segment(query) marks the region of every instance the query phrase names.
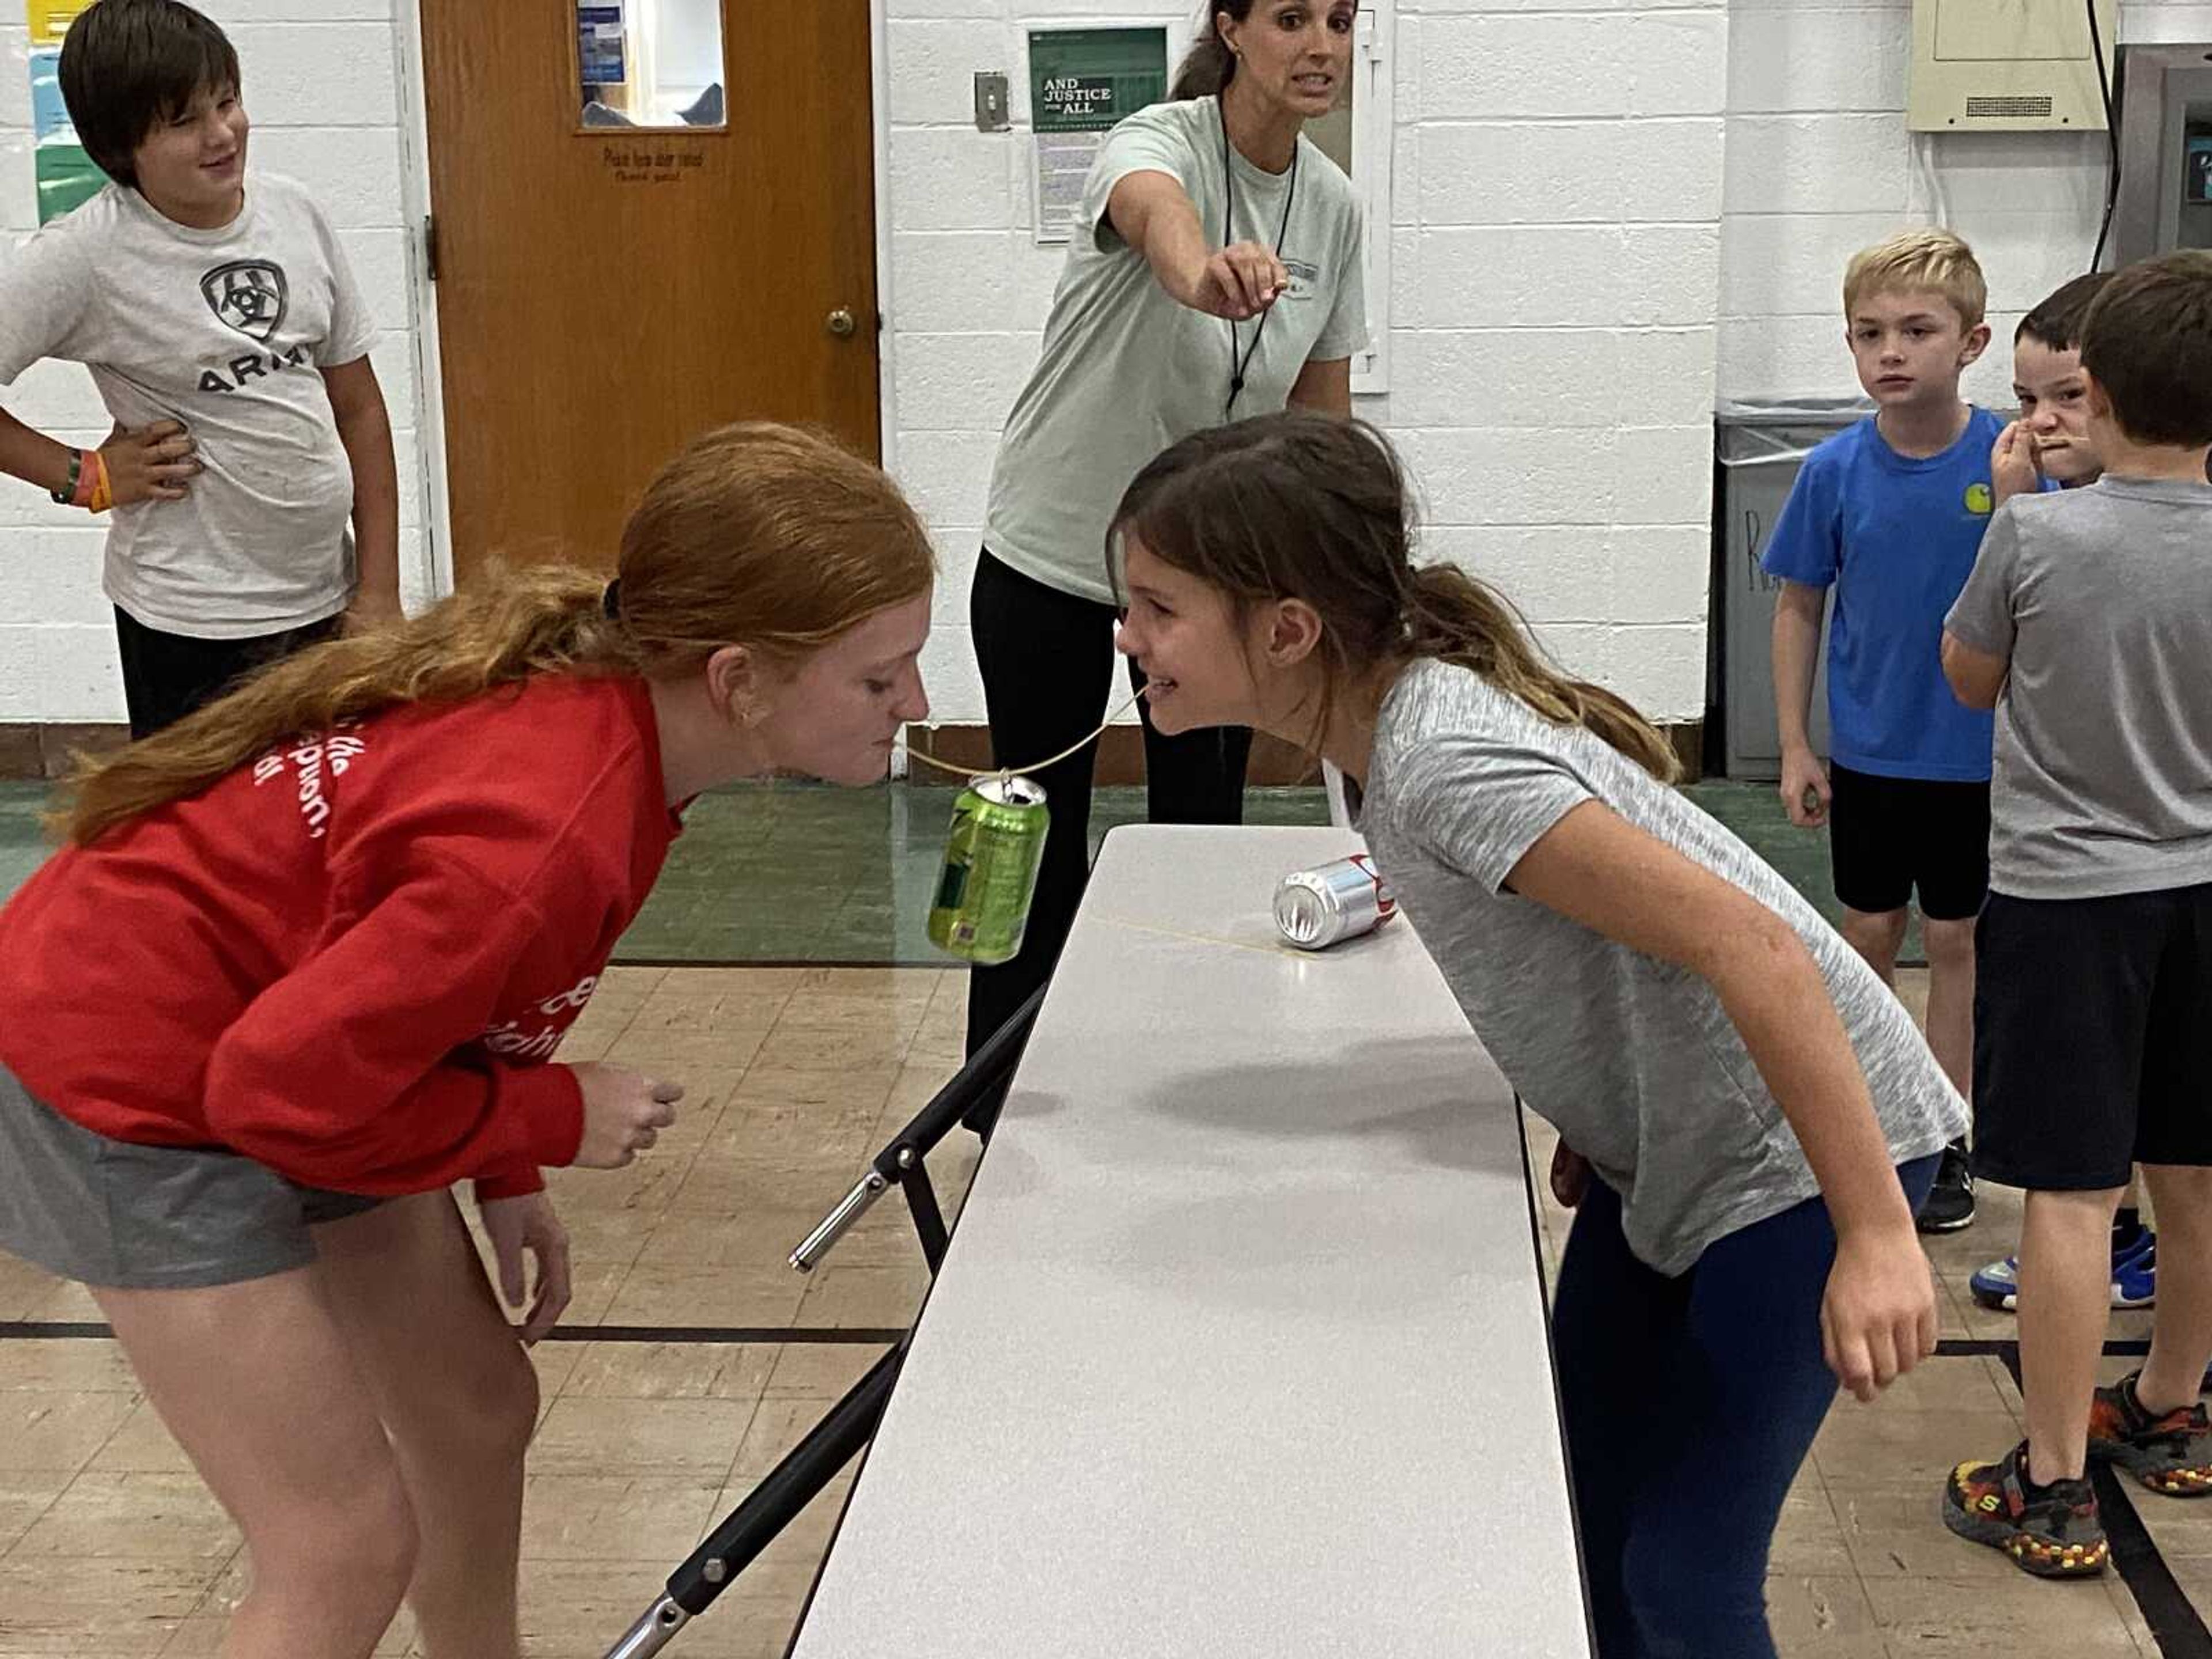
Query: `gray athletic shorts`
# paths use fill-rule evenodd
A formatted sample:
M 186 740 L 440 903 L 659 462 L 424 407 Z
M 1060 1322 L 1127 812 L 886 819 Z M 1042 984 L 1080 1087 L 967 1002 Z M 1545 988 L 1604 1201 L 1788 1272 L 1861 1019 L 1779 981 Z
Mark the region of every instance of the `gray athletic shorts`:
M 364 1212 L 382 1200 L 301 1187 L 246 1157 L 224 1150 L 143 1146 L 115 1140 L 86 1129 L 33 1098 L 5 1068 L 0 1068 L 0 1249 L 65 1278 L 98 1287 L 185 1290 L 246 1281 L 303 1267 L 316 1259 L 309 1226 Z

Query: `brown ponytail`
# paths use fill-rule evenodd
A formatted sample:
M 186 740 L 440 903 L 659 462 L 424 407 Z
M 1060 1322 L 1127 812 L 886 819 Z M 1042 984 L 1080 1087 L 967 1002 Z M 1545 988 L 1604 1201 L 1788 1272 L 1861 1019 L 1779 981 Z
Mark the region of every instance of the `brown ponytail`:
M 609 615 L 602 577 L 561 565 L 496 571 L 403 625 L 320 645 L 266 669 L 226 697 L 105 761 L 80 767 L 55 825 L 81 846 L 137 815 L 198 792 L 286 739 L 406 702 L 459 701 L 546 672 L 682 675 L 726 644 L 796 657 L 820 646 L 866 617 L 927 591 L 934 561 L 924 527 L 889 477 L 825 435 L 760 422 L 725 427 L 696 440 L 656 477 L 625 527 L 619 559 L 619 615 Z
M 1180 64 L 1170 90 L 1170 100 L 1181 101 L 1204 96 L 1219 96 L 1234 76 L 1237 60 L 1219 34 L 1218 16 L 1224 12 L 1241 24 L 1249 15 L 1255 0 L 1205 0 L 1197 40 Z
M 1407 617 L 1407 649 L 1413 656 L 1431 657 L 1470 669 L 1557 725 L 1581 725 L 1664 782 L 1680 775 L 1680 760 L 1668 741 L 1624 699 L 1599 685 L 1565 676 L 1545 658 L 1511 605 L 1494 590 L 1454 565 L 1430 564 L 1413 572 Z
M 1411 562 L 1413 514 L 1401 462 L 1382 434 L 1366 423 L 1295 409 L 1204 430 L 1170 447 L 1138 474 L 1118 507 L 1109 544 L 1133 535 L 1164 562 L 1198 576 L 1243 605 L 1295 596 L 1312 606 L 1322 622 L 1323 699 L 1314 729 L 1324 730 L 1338 690 L 1406 658 L 1431 657 L 1470 669 L 1557 725 L 1581 725 L 1665 782 L 1679 775 L 1679 761 L 1668 740 L 1617 694 L 1565 674 L 1546 659 L 1512 606 L 1492 588 L 1454 566 Z

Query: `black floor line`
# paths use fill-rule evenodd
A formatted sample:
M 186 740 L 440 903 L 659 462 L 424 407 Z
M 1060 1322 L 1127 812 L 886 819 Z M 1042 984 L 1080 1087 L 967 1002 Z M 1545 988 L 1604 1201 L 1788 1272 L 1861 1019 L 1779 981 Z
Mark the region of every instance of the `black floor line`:
M 819 958 L 667 957 L 617 956 L 610 959 L 610 968 L 667 969 L 896 969 L 967 970 L 969 963 L 945 957 L 824 959 Z
M 2005 1351 L 2017 1346 L 2013 1341 L 1991 1339 L 1943 1339 L 1939 1340 L 1936 1351 L 1936 1357 L 1949 1358 L 2002 1356 Z
M 2018 1344 L 2016 1339 L 1943 1339 L 1937 1344 L 1936 1357 L 1996 1357 L 2005 1358 L 2011 1368 L 2017 1372 L 2016 1357 Z M 2109 1358 L 2143 1356 L 2148 1353 L 2149 1345 L 2146 1339 L 2112 1339 L 2104 1343 L 2103 1354 Z
M 905 1340 L 908 1328 L 762 1327 L 669 1327 L 642 1325 L 556 1327 L 548 1339 L 555 1341 L 691 1344 L 754 1344 L 888 1346 Z
M 2107 1466 L 2099 1466 L 2093 1476 L 2115 1567 L 2155 1639 L 2163 1659 L 2212 1659 L 2212 1633 L 2173 1576 L 2136 1509 L 2132 1498 Z M 557 1328 L 547 1340 L 557 1342 L 662 1343 L 676 1344 L 889 1346 L 905 1339 L 906 1329 L 888 1328 L 789 1328 L 611 1325 Z M 112 1333 L 100 1322 L 0 1321 L 0 1340 L 106 1339 Z M 2000 1339 L 1945 1339 L 1936 1346 L 1938 1358 L 1996 1356 L 2004 1360 L 2017 1385 L 2020 1375 L 2017 1341 Z M 2148 1352 L 2147 1341 L 2109 1340 L 2103 1350 L 2109 1356 L 2138 1355 Z
M 611 1325 L 558 1327 L 548 1335 L 548 1341 L 568 1342 L 822 1346 L 888 1346 L 905 1339 L 905 1328 L 745 1327 L 699 1327 Z M 0 1340 L 105 1339 L 112 1336 L 110 1328 L 100 1322 L 0 1322 Z
M 2111 1562 L 2130 1594 L 2164 1659 L 2212 1659 L 2212 1632 L 2175 1578 L 2136 1509 L 2133 1497 L 2109 1465 L 2094 1465 L 2090 1474 L 2109 1544 Z M 2017 1386 L 2021 1381 L 2017 1341 L 1989 1344 L 2004 1360 Z M 2148 1352 L 2147 1341 L 2106 1342 L 2106 1354 Z

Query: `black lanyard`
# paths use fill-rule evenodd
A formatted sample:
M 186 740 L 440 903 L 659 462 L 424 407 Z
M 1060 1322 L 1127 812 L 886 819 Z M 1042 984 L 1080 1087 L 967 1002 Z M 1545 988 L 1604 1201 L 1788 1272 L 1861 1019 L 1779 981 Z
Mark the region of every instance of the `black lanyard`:
M 1232 417 L 1234 405 L 1244 386 L 1246 372 L 1256 353 L 1273 306 L 1281 302 L 1280 294 L 1261 315 L 1251 343 L 1240 356 L 1237 320 L 1229 318 L 1231 378 L 1223 417 L 1224 422 Z M 1223 248 L 1233 246 L 1234 177 L 1224 102 L 1218 99 L 1216 106 L 1219 114 L 1225 194 Z M 1297 142 L 1294 142 L 1285 204 L 1273 250 L 1279 261 L 1295 197 L 1299 155 Z

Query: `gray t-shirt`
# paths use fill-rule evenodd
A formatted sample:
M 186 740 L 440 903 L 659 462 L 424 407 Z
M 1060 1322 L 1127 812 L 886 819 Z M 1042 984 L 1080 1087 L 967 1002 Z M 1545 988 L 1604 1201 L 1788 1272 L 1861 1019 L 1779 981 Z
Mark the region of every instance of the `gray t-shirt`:
M 2108 478 L 2072 491 L 2014 498 L 1992 519 L 1972 574 L 1945 624 L 1963 644 L 2011 663 L 1996 714 L 1992 798 L 1991 888 L 2009 896 L 2067 901 L 2212 883 L 2212 484 Z
M 1008 418 L 994 469 L 984 542 L 1003 562 L 1057 590 L 1105 603 L 1116 600 L 1102 545 L 1114 510 L 1134 475 L 1160 452 L 1188 434 L 1221 423 L 1230 390 L 1231 322 L 1180 306 L 1158 283 L 1146 260 L 1115 233 L 1106 210 L 1114 185 L 1133 172 L 1170 173 L 1191 198 L 1210 245 L 1220 236 L 1229 195 L 1218 100 L 1211 96 L 1151 106 L 1124 120 L 1109 133 L 1087 176 L 1080 222 L 1092 228 L 1072 242 L 1045 332 L 1040 362 Z M 1306 362 L 1347 358 L 1366 344 L 1360 218 L 1352 184 L 1325 153 L 1301 137 L 1295 175 L 1266 173 L 1231 147 L 1228 163 L 1235 179 L 1231 242 L 1253 241 L 1276 248 L 1291 282 L 1265 318 L 1234 325 L 1238 358 L 1252 354 L 1233 412 L 1237 418 L 1280 410 Z
M 1626 1238 L 1638 1258 L 1665 1274 L 1687 1270 L 1708 1245 L 1813 1195 L 1819 1188 L 1796 1137 L 1711 985 L 1692 974 L 1614 942 L 1557 912 L 1504 890 L 1508 874 L 1533 844 L 1576 805 L 1594 799 L 1770 908 L 1799 933 L 1824 977 L 1864 1074 L 1893 1158 L 1899 1164 L 1934 1152 L 1966 1130 L 1968 1112 L 1897 998 L 1802 897 L 1723 826 L 1583 728 L 1553 726 L 1472 671 L 1428 660 L 1406 669 L 1381 708 L 1358 828 L 1478 1035 L 1529 1109 L 1548 1120 L 1623 1197 Z
M 349 599 L 347 537 L 354 479 L 319 370 L 366 356 L 374 328 L 335 235 L 302 186 L 279 176 L 252 174 L 240 216 L 222 229 L 198 230 L 168 221 L 132 190 L 112 185 L 0 259 L 0 385 L 49 356 L 87 364 L 109 413 L 127 428 L 175 419 L 193 435 L 203 467 L 183 501 L 149 501 L 113 509 L 106 543 L 104 588 L 112 602 L 148 627 L 203 638 L 239 638 L 286 630 L 336 614 Z

